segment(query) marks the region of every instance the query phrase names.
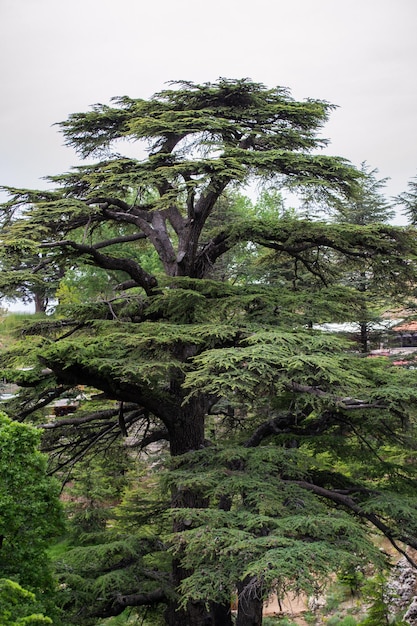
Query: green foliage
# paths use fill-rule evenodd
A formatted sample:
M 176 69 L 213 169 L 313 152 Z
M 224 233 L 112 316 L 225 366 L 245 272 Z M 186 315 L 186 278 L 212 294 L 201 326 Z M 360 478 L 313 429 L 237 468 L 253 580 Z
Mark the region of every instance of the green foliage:
M 66 541 L 54 546 L 49 552 L 54 561 L 60 584 L 58 602 L 69 624 L 95 624 L 100 613 L 111 614 L 111 610 L 123 590 L 123 594 L 135 593 L 138 588 L 143 592 L 150 592 L 162 585 L 169 588 L 168 574 L 170 563 L 160 539 L 160 532 L 168 529 L 158 516 L 158 511 L 166 510 L 167 502 L 161 502 L 157 482 L 148 471 L 140 470 L 123 448 L 117 445 L 112 449 L 84 460 L 72 471 L 70 484 L 65 489 L 66 510 L 69 515 L 69 534 Z M 144 624 L 160 624 L 161 609 L 146 606 L 133 611 L 121 611 L 119 616 L 99 624 L 131 624 L 143 619 Z
M 262 394 L 282 392 L 291 381 L 308 385 L 319 378 L 322 389 L 331 388 L 334 394 L 345 396 L 356 386 L 366 384 L 358 372 L 346 368 L 348 356 L 340 350 L 344 342 L 339 343 L 339 338 L 299 331 L 291 332 L 271 329 L 265 330 L 254 327 L 252 333 L 236 347 L 215 349 L 204 352 L 194 358 L 194 369 L 186 376 L 185 387 L 193 389 L 193 393 L 206 392 L 229 398 L 237 392 L 242 396 L 252 399 Z
M 34 594 L 21 587 L 17 582 L 3 578 L 0 578 L 0 622 L 2 626 L 46 626 L 53 623 L 51 619 L 38 612 L 40 606 L 36 601 Z
M 274 588 L 279 594 L 290 591 L 315 594 L 322 585 L 327 584 L 331 572 L 337 571 L 343 559 L 353 568 L 373 559 L 380 560 L 380 555 L 366 536 L 363 528 L 341 512 L 332 512 L 325 503 L 321 503 L 303 489 L 299 479 L 309 474 L 308 464 L 314 463 L 313 458 L 303 455 L 301 450 L 281 449 L 274 446 L 263 446 L 255 450 L 233 449 L 220 450 L 216 456 L 212 450 L 191 455 L 178 461 L 180 466 L 169 478 L 182 488 L 200 492 L 214 502 L 229 502 L 228 508 L 181 509 L 173 510 L 175 521 L 186 526 L 186 532 L 175 535 L 171 539 L 173 553 L 181 556 L 183 566 L 193 572 L 182 584 L 182 601 L 186 602 L 188 598 L 203 599 L 228 598 L 233 589 L 234 581 L 244 579 L 248 576 L 261 581 L 267 595 Z
M 404 213 L 409 219 L 409 224 L 415 225 L 417 221 L 417 180 L 415 176 L 408 184 L 408 190 L 399 195 L 396 199 L 399 204 L 402 204 L 405 210 Z
M 118 502 L 121 494 L 126 484 L 126 474 L 132 462 L 121 445 L 116 445 L 100 455 L 87 456 L 74 467 L 70 476 L 71 482 L 65 489 L 66 509 L 69 516 L 69 526 L 70 536 L 78 542 L 82 541 L 83 536 L 105 529 L 108 518 L 111 514 L 113 505 Z
M 17 580 L 29 588 L 46 590 L 51 589 L 53 585 L 46 552 L 49 538 L 62 530 L 62 512 L 58 497 L 59 488 L 56 482 L 46 475 L 46 456 L 38 451 L 41 432 L 30 426 L 11 421 L 3 412 L 0 417 L 0 536 L 2 540 L 0 554 L 0 567 L 3 575 Z
M 367 580 L 363 587 L 362 593 L 366 603 L 370 605 L 368 609 L 365 619 L 360 622 L 360 626 L 381 626 L 385 625 L 400 626 L 406 626 L 405 622 L 398 618 L 393 620 L 386 594 L 386 578 L 382 572 Z
M 131 609 L 128 609 L 118 616 L 103 620 L 98 621 L 99 626 L 162 626 L 165 622 L 162 616 L 157 614 L 151 610 L 145 611 L 143 616 L 138 617 L 137 613 Z
M 347 586 L 351 594 L 353 595 L 358 593 L 364 581 L 365 577 L 364 572 L 357 568 L 347 567 L 338 572 L 338 581 L 343 585 Z

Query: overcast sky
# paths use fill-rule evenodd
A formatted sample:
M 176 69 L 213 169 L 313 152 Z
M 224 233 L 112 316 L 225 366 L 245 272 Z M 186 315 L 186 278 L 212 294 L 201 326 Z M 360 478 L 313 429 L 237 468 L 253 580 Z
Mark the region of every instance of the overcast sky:
M 378 168 L 380 177 L 391 177 L 386 192 L 392 196 L 406 190 L 408 181 L 417 175 L 417 0 L 147 0 L 0 0 L 0 62 L 1 66 L 0 131 L 0 184 L 24 187 L 43 187 L 42 176 L 61 173 L 77 163 L 75 153 L 66 147 L 54 123 L 64 120 L 72 112 L 85 111 L 95 102 L 108 103 L 112 96 L 123 95 L 145 98 L 166 87 L 166 81 L 182 79 L 198 82 L 215 81 L 218 77 L 235 78 L 248 77 L 269 87 L 286 86 L 296 99 L 319 98 L 338 105 L 323 133 L 332 141 L 327 152 L 345 157 L 357 165 L 366 160 L 371 168 Z

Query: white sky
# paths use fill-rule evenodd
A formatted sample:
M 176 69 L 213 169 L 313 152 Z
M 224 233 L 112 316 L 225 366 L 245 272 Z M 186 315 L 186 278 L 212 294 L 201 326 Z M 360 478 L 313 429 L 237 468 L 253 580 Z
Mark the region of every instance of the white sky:
M 154 2 L 142 0 L 0 0 L 0 184 L 24 187 L 43 187 L 42 176 L 61 173 L 78 162 L 72 150 L 63 146 L 63 140 L 54 124 L 65 119 L 72 112 L 85 111 L 95 102 L 108 103 L 112 96 L 148 97 L 165 87 L 168 80 L 215 81 L 218 77 L 235 78 L 249 77 L 270 87 L 279 85 L 288 87 L 296 99 L 313 98 L 323 99 L 340 106 L 332 115 L 323 135 L 332 140 L 327 152 L 345 157 L 358 166 L 362 161 L 379 170 L 379 177 L 391 177 L 386 192 L 392 196 L 406 190 L 408 181 L 417 174 L 417 0 L 159 0 Z

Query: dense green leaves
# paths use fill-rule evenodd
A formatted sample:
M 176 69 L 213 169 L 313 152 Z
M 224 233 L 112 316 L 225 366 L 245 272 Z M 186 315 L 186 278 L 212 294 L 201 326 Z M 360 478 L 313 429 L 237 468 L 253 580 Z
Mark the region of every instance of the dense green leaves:
M 184 488 L 203 490 L 213 503 L 223 501 L 223 506 L 200 509 L 174 510 L 173 515 L 185 521 L 186 531 L 172 538 L 173 552 L 181 554 L 185 566 L 194 572 L 183 583 L 183 603 L 188 597 L 215 600 L 217 596 L 227 598 L 232 592 L 237 580 L 249 579 L 266 598 L 273 588 L 282 597 L 291 591 L 298 593 L 302 591 L 314 595 L 326 581 L 330 573 L 338 570 L 342 564 L 356 566 L 364 560 L 381 563 L 381 555 L 366 535 L 365 527 L 358 524 L 342 511 L 333 511 L 325 499 L 318 499 L 302 486 L 313 470 L 315 459 L 306 450 L 284 449 L 271 445 L 253 449 L 221 449 L 192 454 L 182 458 L 172 476 Z
M 8 579 L 0 578 L 0 623 L 4 626 L 46 626 L 53 623 L 51 619 L 38 612 L 39 606 L 35 599 L 35 595 L 23 588 L 17 583 Z
M 61 510 L 58 499 L 58 486 L 53 479 L 46 477 L 46 457 L 37 450 L 41 433 L 32 427 L 11 421 L 2 413 L 0 419 L 0 534 L 1 540 L 0 565 L 3 575 L 12 578 L 16 577 L 23 585 L 38 589 L 46 589 L 52 585 L 51 576 L 45 551 L 48 539 L 62 529 Z

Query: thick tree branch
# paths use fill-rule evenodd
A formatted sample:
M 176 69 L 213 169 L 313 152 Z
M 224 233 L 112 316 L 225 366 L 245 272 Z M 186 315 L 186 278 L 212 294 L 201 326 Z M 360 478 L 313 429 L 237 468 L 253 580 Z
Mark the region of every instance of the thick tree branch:
M 151 213 L 149 210 L 151 206 L 144 208 L 134 207 L 130 208 L 128 212 L 112 210 L 105 205 L 104 204 L 102 209 L 105 220 L 109 219 L 118 222 L 134 224 L 138 228 L 142 229 L 144 225 L 151 220 Z
M 206 194 L 201 194 L 195 205 L 193 218 L 197 218 L 204 223 L 222 193 L 233 178 L 225 179 L 221 181 L 217 180 L 213 177 L 209 182 L 206 188 L 207 190 Z
M 135 280 L 132 279 L 125 281 L 114 286 L 115 291 L 123 291 L 135 288 L 138 286 Z
M 196 257 L 194 273 L 196 277 L 205 276 L 207 272 L 214 264 L 217 259 L 233 247 L 234 244 L 230 245 L 230 242 L 226 233 L 219 233 L 219 234 L 206 244 L 205 244 Z
M 137 593 L 124 595 L 119 593 L 116 597 L 104 606 L 89 613 L 90 617 L 98 617 L 105 618 L 121 614 L 127 607 L 140 606 L 153 606 L 161 603 L 168 604 L 168 599 L 166 593 L 161 589 L 159 589 L 154 591 L 145 593 Z
M 271 420 L 266 421 L 256 428 L 252 435 L 243 445 L 248 448 L 257 447 L 265 438 L 275 435 L 292 434 L 298 437 L 302 437 L 322 434 L 335 423 L 334 416 L 330 411 L 325 411 L 315 420 L 309 421 L 307 425 L 303 426 L 304 416 L 296 414 L 288 413 L 283 414 Z
M 291 432 L 290 426 L 294 424 L 294 416 L 290 414 L 279 415 L 276 419 L 269 420 L 263 423 L 256 429 L 252 435 L 244 444 L 245 448 L 257 447 L 266 437 L 273 435 Z
M 138 286 L 142 287 L 148 295 L 150 294 L 157 284 L 156 278 L 147 272 L 137 263 L 133 259 L 113 257 L 99 253 L 95 247 L 83 244 L 70 240 L 63 240 L 51 243 L 44 243 L 41 247 L 45 248 L 62 247 L 69 247 L 81 253 L 92 257 L 98 266 L 104 269 L 113 270 L 120 270 L 125 272 L 130 275 L 132 279 L 136 281 Z
M 100 390 L 110 399 L 131 403 L 143 407 L 166 424 L 170 424 L 178 410 L 177 404 L 169 397 L 158 397 L 152 389 L 148 389 L 145 383 L 134 381 L 128 382 L 119 380 L 110 372 L 106 374 L 97 371 L 79 363 L 58 362 L 40 357 L 41 361 L 53 371 L 58 381 L 73 386 L 84 384 Z
M 169 441 L 169 432 L 165 429 L 160 429 L 154 431 L 147 434 L 141 438 L 139 438 L 132 443 L 124 444 L 129 448 L 138 448 L 141 450 L 145 449 L 148 445 L 162 441 Z
M 118 407 L 113 409 L 99 411 L 83 416 L 76 416 L 64 418 L 58 420 L 37 425 L 38 428 L 45 429 L 56 429 L 65 426 L 73 425 L 77 426 L 98 420 L 107 420 L 118 415 L 119 411 Z M 128 411 L 137 408 L 134 404 L 123 407 Z
M 296 245 L 289 245 L 285 243 L 280 243 L 275 241 L 262 238 L 253 237 L 257 242 L 266 247 L 284 252 L 292 256 L 298 256 L 303 252 L 317 248 L 329 248 L 339 252 L 344 255 L 356 258 L 369 258 L 375 251 L 367 249 L 361 251 L 335 244 L 332 240 L 324 237 L 319 237 L 310 241 L 308 240 L 304 240 Z
M 130 242 L 135 241 L 146 238 L 146 235 L 143 233 L 136 233 L 134 234 L 117 237 L 97 243 L 92 246 L 94 249 L 98 249 L 106 247 L 117 244 Z

